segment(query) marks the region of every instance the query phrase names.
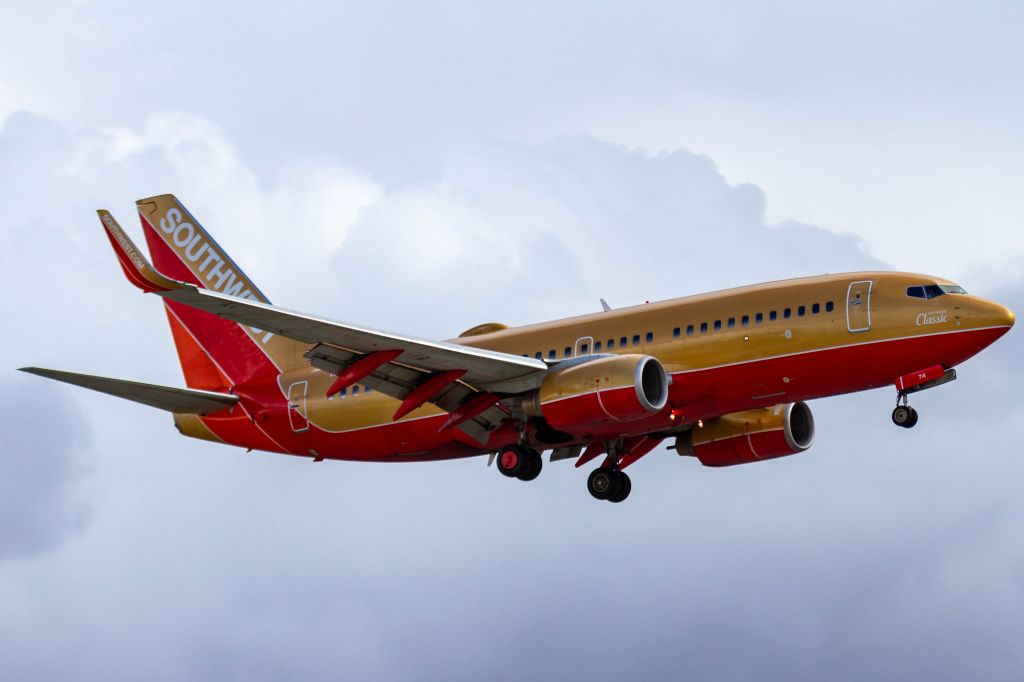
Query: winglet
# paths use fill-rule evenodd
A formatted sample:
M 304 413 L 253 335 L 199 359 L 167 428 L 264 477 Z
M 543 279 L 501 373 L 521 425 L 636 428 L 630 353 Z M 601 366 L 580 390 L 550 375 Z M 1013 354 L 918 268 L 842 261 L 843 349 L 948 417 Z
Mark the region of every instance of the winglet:
M 154 293 L 165 292 L 181 288 L 181 284 L 160 274 L 146 259 L 109 212 L 101 209 L 97 211 L 98 214 L 124 273 L 130 282 L 146 293 Z

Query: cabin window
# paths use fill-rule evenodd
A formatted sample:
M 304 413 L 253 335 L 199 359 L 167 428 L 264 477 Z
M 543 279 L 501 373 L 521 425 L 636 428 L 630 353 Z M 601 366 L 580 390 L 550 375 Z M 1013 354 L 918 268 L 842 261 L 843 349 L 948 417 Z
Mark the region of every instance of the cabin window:
M 602 348 L 602 342 L 600 341 L 595 341 L 594 346 L 594 352 L 600 352 Z
M 815 302 L 812 306 L 812 314 L 816 315 L 820 313 L 820 304 Z
M 741 322 L 742 326 L 748 326 L 750 322 L 750 316 L 748 315 L 743 315 L 741 319 Z
M 622 347 L 626 347 L 628 344 L 628 337 L 624 336 L 620 338 L 619 346 Z
M 764 319 L 763 313 L 757 313 L 755 316 L 755 323 L 760 325 L 763 321 L 763 317 Z
M 777 311 L 774 310 L 770 311 L 769 316 L 770 321 L 774 321 L 777 320 L 777 315 L 778 317 Z
M 805 316 L 806 310 L 805 306 L 802 305 L 798 307 L 797 311 L 797 315 L 803 317 L 801 316 Z
M 606 345 L 607 350 L 611 350 L 615 347 L 614 340 L 615 339 L 608 339 Z
M 342 388 L 338 394 L 342 398 L 346 397 L 348 390 L 347 388 Z
M 673 338 L 677 338 L 681 336 L 681 327 L 677 327 L 673 329 Z
M 653 332 L 647 332 L 646 335 L 646 342 L 651 343 L 649 342 L 653 342 L 654 336 Z
M 589 345 L 585 343 L 580 345 L 580 353 L 583 354 L 587 354 L 588 352 Z
M 736 322 L 735 318 L 729 318 L 727 324 L 728 328 L 734 328 L 735 326 L 735 322 Z
M 538 359 L 542 359 L 543 355 L 542 352 L 539 351 L 535 353 L 535 358 Z
M 640 343 L 640 336 L 639 334 L 635 334 L 632 341 L 633 345 L 639 345 Z
M 572 348 L 567 346 L 564 350 L 564 357 L 570 357 L 572 354 Z
M 788 319 L 790 318 L 792 314 L 792 310 L 790 308 L 786 308 L 785 310 L 784 308 L 783 315 L 784 319 Z
M 834 302 L 829 300 L 826 304 L 825 308 L 826 312 L 832 312 L 834 309 Z
M 702 322 L 700 328 L 701 333 L 706 333 L 708 330 L 708 323 L 706 322 Z
M 714 323 L 714 330 L 717 331 L 721 330 L 722 326 L 722 321 L 717 319 Z
M 365 387 L 364 388 L 364 393 L 370 393 L 372 390 L 372 388 L 368 386 L 367 386 Z
M 687 326 L 686 331 L 687 336 L 689 336 L 693 335 L 694 331 L 694 326 L 695 325 L 691 324 Z
M 550 349 L 548 352 L 548 358 L 551 359 L 555 359 L 557 356 L 557 351 L 554 349 Z
M 353 387 L 352 385 L 352 394 L 353 396 L 358 395 L 359 391 L 359 387 L 358 385 L 354 385 Z

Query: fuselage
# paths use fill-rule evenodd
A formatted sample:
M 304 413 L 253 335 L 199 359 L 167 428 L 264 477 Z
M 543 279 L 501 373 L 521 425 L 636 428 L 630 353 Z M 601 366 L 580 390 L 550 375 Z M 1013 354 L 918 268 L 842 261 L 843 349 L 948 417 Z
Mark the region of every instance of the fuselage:
M 646 419 L 575 435 L 579 444 L 606 437 L 684 428 L 695 422 L 738 411 L 892 385 L 899 377 L 931 366 L 954 367 L 995 341 L 1012 327 L 1015 316 L 1004 306 L 963 292 L 953 282 L 932 276 L 893 272 L 859 272 L 766 283 L 515 328 L 484 324 L 452 342 L 541 359 L 552 364 L 594 354 L 642 354 L 657 357 L 672 378 L 666 409 Z M 309 367 L 235 387 L 242 408 L 218 417 L 175 416 L 180 430 L 189 435 L 260 449 L 321 458 L 384 461 L 426 460 L 476 455 L 519 440 L 519 431 L 512 427 L 496 430 L 484 447 L 454 429 L 439 432 L 447 413 L 429 404 L 396 421 L 391 420 L 398 401 L 357 385 L 330 399 L 325 396 L 334 376 Z M 541 449 L 551 446 L 539 440 L 530 444 Z

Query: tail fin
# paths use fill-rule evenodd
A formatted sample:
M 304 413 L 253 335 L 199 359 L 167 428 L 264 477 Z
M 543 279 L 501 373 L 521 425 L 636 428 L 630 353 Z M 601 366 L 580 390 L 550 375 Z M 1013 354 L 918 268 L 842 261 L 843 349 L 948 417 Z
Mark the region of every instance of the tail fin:
M 165 299 L 164 303 L 186 382 L 189 387 L 222 392 L 233 385 L 304 366 L 303 354 L 309 346 L 273 334 L 225 320 L 211 314 Z M 174 196 L 169 194 L 138 200 L 137 206 L 155 270 L 166 277 L 230 295 L 265 302 L 269 301 L 220 246 Z

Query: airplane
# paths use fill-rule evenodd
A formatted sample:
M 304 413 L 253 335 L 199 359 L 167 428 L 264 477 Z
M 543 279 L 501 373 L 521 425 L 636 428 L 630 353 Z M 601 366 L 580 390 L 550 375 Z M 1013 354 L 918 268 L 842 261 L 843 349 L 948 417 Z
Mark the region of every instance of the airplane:
M 126 278 L 139 289 L 162 298 L 187 389 L 32 367 L 21 370 L 169 411 L 182 435 L 245 448 L 323 460 L 414 462 L 487 455 L 502 475 L 529 482 L 542 472 L 542 451 L 551 450 L 549 461 L 574 460 L 576 468 L 603 457 L 587 478 L 588 492 L 600 501 L 623 502 L 632 488 L 626 469 L 668 439 L 675 452 L 713 468 L 763 461 L 807 451 L 815 439 L 814 421 L 807 400 L 890 386 L 897 392 L 892 422 L 907 429 L 919 422 L 908 396 L 955 380 L 957 366 L 1011 330 L 1015 314 L 1003 305 L 972 295 L 950 280 L 907 272 L 857 272 L 778 281 L 618 309 L 602 304 L 602 312 L 516 328 L 485 322 L 445 342 L 386 332 L 275 307 L 174 195 L 159 195 L 136 202 L 152 263 L 105 209 L 97 212 Z

